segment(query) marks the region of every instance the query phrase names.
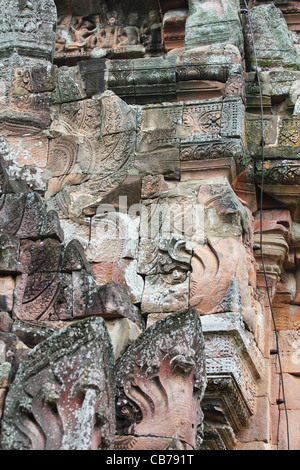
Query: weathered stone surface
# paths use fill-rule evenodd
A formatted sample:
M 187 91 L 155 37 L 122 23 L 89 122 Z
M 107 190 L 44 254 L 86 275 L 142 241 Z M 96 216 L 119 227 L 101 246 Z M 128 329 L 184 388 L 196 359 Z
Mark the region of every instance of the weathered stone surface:
M 128 449 L 135 445 L 135 437 L 147 437 L 152 440 L 154 448 L 164 449 L 166 445 L 165 439 L 176 439 L 195 448 L 197 430 L 202 424 L 202 414 L 199 404 L 202 398 L 206 384 L 203 344 L 201 340 L 201 325 L 199 315 L 193 310 L 189 310 L 168 317 L 149 328 L 133 343 L 129 347 L 116 364 L 117 388 L 117 434 L 131 437 L 127 445 Z M 177 385 L 179 380 L 186 385 L 182 388 Z M 120 438 L 122 449 L 125 445 L 124 438 Z M 162 422 L 168 423 L 162 427 Z M 118 445 L 118 437 L 115 445 Z
M 6 398 L 4 414 L 2 423 L 1 448 L 8 450 L 88 450 L 111 449 L 114 441 L 114 392 L 113 352 L 110 339 L 103 320 L 99 318 L 77 323 L 56 333 L 31 351 L 21 365 L 14 382 Z
M 215 180 L 214 184 L 202 184 L 199 189 L 198 198 L 204 207 L 204 215 L 205 233 L 208 238 L 223 238 L 234 235 L 238 236 L 248 231 L 247 223 L 248 223 L 246 210 L 236 196 L 229 184 Z
M 136 123 L 135 111 L 111 91 L 107 91 L 103 94 L 88 100 L 77 101 L 75 106 L 68 103 L 62 105 L 53 122 L 50 130 L 53 137 L 50 143 L 49 168 L 53 176 L 48 182 L 47 201 L 47 206 L 57 211 L 59 215 L 73 219 L 83 216 L 83 209 L 92 206 L 98 207 L 109 193 L 115 190 L 119 184 L 125 180 L 133 163 Z
M 145 59 L 135 59 L 125 62 L 121 60 L 113 60 L 108 63 L 108 87 L 130 104 L 158 103 L 162 102 L 173 101 L 176 95 L 176 71 L 175 67 L 176 57 L 170 56 L 164 57 L 156 57 Z
M 2 59 L 10 59 L 9 62 L 18 66 L 18 60 L 13 55 L 18 55 L 29 58 L 51 61 L 53 57 L 55 40 L 55 29 L 57 17 L 54 0 L 40 0 L 36 2 L 24 1 L 25 2 L 1 0 L 1 6 L 4 16 L 3 15 L 0 43 L 0 51 Z
M 115 361 L 119 358 L 128 346 L 131 343 L 136 340 L 142 331 L 137 325 L 137 324 L 127 318 L 118 318 L 114 319 L 106 319 L 105 323 L 111 338 L 114 353 Z
M 125 288 L 118 284 L 112 281 L 111 281 L 106 284 L 99 287 L 100 309 L 100 314 L 105 318 L 118 318 L 123 317 L 127 318 L 137 324 L 141 323 L 135 309 L 131 302 L 129 295 Z
M 139 217 L 134 213 L 140 210 L 139 204 L 131 205 L 128 211 L 126 212 L 127 207 L 120 207 L 123 199 L 127 204 L 127 197 L 123 195 L 119 200 L 119 209 L 118 213 L 112 204 L 104 204 L 97 208 L 97 212 L 91 223 L 91 236 L 89 242 L 88 250 L 86 250 L 86 256 L 90 262 L 113 262 L 123 258 L 130 259 L 135 259 L 137 255 L 139 235 L 139 228 L 140 222 Z
M 57 331 L 53 328 L 51 328 L 42 324 L 26 322 L 21 321 L 17 320 L 13 322 L 12 331 L 19 339 L 23 343 L 29 348 L 31 349 L 43 341 L 47 339 Z
M 230 312 L 226 313 L 206 316 L 202 317 L 203 332 L 205 340 L 206 360 L 208 383 L 206 394 L 208 404 L 210 392 L 213 397 L 219 395 L 220 405 L 224 398 L 223 394 L 234 394 L 237 400 L 236 405 L 233 410 L 236 416 L 231 415 L 230 406 L 231 400 L 225 400 L 221 406 L 225 415 L 228 417 L 233 430 L 242 429 L 246 424 L 250 416 L 255 411 L 255 402 L 257 383 L 257 379 L 264 371 L 264 363 L 263 358 L 254 341 L 252 334 L 245 329 L 242 317 L 237 313 Z M 242 387 L 239 392 L 238 387 Z M 234 350 L 234 354 L 230 353 Z M 217 391 L 220 386 L 219 392 Z
M 241 282 L 243 259 L 244 255 L 243 248 L 235 238 L 232 237 L 227 239 L 223 239 L 211 245 L 206 245 L 200 248 L 194 250 L 194 255 L 192 259 L 191 289 L 190 292 L 190 304 L 197 309 L 200 314 L 207 314 L 230 311 L 241 311 L 243 304 L 242 302 L 243 288 L 245 288 Z M 228 267 L 228 255 L 232 261 Z
M 19 270 L 24 273 L 30 274 L 39 273 L 49 273 L 58 272 L 60 266 L 62 254 L 62 244 L 57 240 L 49 238 L 45 238 L 47 239 L 34 241 L 28 240 L 21 240 L 20 247 Z
M 174 312 L 174 309 L 178 308 L 183 309 L 187 308 L 189 303 L 189 275 L 175 270 L 172 274 L 166 275 L 159 275 L 147 276 L 143 295 L 141 308 L 143 313 L 168 312 Z
M 240 68 L 241 56 L 239 49 L 235 46 L 229 45 L 221 47 L 205 46 L 199 46 L 198 43 L 195 47 L 183 50 L 177 51 L 176 68 L 178 78 L 181 83 L 186 81 L 205 80 L 210 82 L 215 81 L 220 82 L 225 84 L 231 74 L 236 73 L 241 70 Z
M 162 33 L 165 49 L 168 52 L 176 48 L 184 47 L 185 27 L 185 23 L 189 13 L 187 9 L 182 8 L 174 9 L 174 8 L 169 10 L 164 14 L 163 21 L 163 26 Z
M 241 25 L 239 17 L 239 2 L 233 0 L 209 1 L 203 0 L 200 2 L 193 0 L 189 2 L 190 15 L 186 22 L 186 32 L 185 41 L 186 49 L 200 45 L 213 45 L 217 48 L 221 47 L 227 44 L 232 44 L 242 49 L 243 43 Z
M 94 263 L 91 265 L 97 281 L 100 286 L 102 286 L 110 282 L 113 282 L 122 286 L 126 289 L 133 304 L 140 304 L 144 287 L 144 280 L 139 274 L 137 268 L 137 259 L 121 259 L 123 258 L 110 262 Z
M 53 234 L 53 225 L 50 221 L 51 215 L 47 216 L 46 206 L 41 197 L 37 193 L 34 192 L 30 193 L 10 193 L 0 196 L 1 203 L 0 216 L 0 234 L 14 236 L 18 238 L 27 238 L 36 239 L 42 236 L 42 237 L 49 236 L 54 234 L 62 238 L 61 230 L 57 218 L 55 224 L 55 231 Z
M 154 56 L 163 52 L 162 35 L 162 22 L 161 13 L 155 1 L 151 0 L 141 7 L 136 1 L 122 8 L 117 1 L 109 2 L 105 1 L 101 3 L 93 2 L 89 4 L 82 4 L 76 1 L 71 4 L 58 5 L 58 24 L 56 38 L 55 63 L 62 64 L 75 63 L 79 60 L 92 58 L 100 60 L 104 57 L 112 57 L 129 58 L 142 57 L 147 53 Z
M 251 21 L 255 44 L 258 65 L 264 69 L 269 68 L 283 67 L 288 69 L 299 70 L 299 55 L 292 41 L 287 25 L 281 12 L 274 4 L 269 5 L 260 5 L 253 8 L 250 13 Z M 247 60 L 248 70 L 255 70 L 255 63 L 254 56 L 249 29 L 249 25 L 245 21 L 246 35 L 245 33 L 246 42 Z
M 13 307 L 13 294 L 15 286 L 15 279 L 11 276 L 0 276 L 0 310 L 2 311 L 11 312 Z
M 74 239 L 68 243 L 64 251 L 62 259 L 61 268 L 61 272 L 71 273 L 74 271 L 79 271 L 84 270 L 93 276 L 93 272 L 87 260 L 82 246 L 79 241 Z
M 170 237 L 158 237 L 154 239 L 140 239 L 139 260 L 139 264 L 138 268 L 140 273 L 147 275 L 158 274 L 165 274 L 170 273 L 175 270 L 184 271 L 190 270 L 191 266 L 191 251 L 187 249 L 184 237 L 177 235 L 170 235 Z
M 0 271 L 3 273 L 14 273 L 18 271 L 19 252 L 20 246 L 20 242 L 18 238 L 12 235 L 4 234 L 0 236 L 0 245 L 1 249 L 0 254 Z
M 10 332 L 12 328 L 13 325 L 13 321 L 7 312 L 0 312 L 0 331 L 3 332 Z

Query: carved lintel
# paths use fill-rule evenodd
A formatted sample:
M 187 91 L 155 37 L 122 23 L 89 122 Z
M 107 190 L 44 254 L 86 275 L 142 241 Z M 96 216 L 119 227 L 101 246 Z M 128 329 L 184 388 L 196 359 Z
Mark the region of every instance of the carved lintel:
M 210 426 L 205 423 L 204 435 L 203 442 L 200 447 L 200 450 L 229 450 L 233 449 L 236 443 L 236 439 L 232 429 L 230 426 L 222 424 L 214 423 Z

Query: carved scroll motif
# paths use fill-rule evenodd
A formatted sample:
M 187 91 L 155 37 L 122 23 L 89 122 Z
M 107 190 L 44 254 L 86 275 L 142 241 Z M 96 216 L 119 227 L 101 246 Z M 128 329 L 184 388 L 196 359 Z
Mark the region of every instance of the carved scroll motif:
M 116 441 L 116 445 L 124 446 L 127 439 L 127 448 L 138 448 L 138 442 L 142 439 L 149 445 L 156 449 L 163 449 L 174 439 L 195 449 L 197 429 L 202 426 L 202 415 L 200 404 L 206 384 L 204 353 L 200 318 L 196 311 L 192 309 L 178 314 L 171 315 L 150 327 L 131 345 L 116 364 L 117 384 L 117 432 L 119 436 Z
M 191 262 L 192 268 L 190 288 L 190 305 L 196 308 L 200 314 L 205 314 L 216 313 L 224 311 L 239 311 L 241 307 L 241 295 L 239 285 L 239 263 L 242 254 L 240 242 L 233 237 L 220 240 L 212 246 L 207 245 L 194 250 L 194 255 Z M 230 265 L 228 265 L 228 259 L 230 259 Z
M 79 322 L 56 333 L 31 351 L 20 367 L 15 380 L 7 396 L 3 420 L 0 447 L 4 450 L 106 450 L 113 448 L 115 422 L 114 407 L 114 389 L 113 352 L 109 336 L 102 318 L 97 318 Z

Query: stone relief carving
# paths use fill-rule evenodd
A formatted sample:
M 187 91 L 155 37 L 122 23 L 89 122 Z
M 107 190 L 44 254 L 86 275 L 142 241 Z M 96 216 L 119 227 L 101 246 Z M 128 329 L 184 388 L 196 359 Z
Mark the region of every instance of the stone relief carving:
M 122 54 L 143 56 L 146 53 L 153 53 L 162 52 L 162 23 L 159 11 L 156 9 L 146 8 L 141 17 L 135 9 L 126 15 L 120 5 L 116 5 L 116 10 L 108 11 L 104 2 L 102 3 L 95 12 L 87 16 L 70 15 L 63 15 L 58 18 L 58 25 L 56 37 L 56 48 L 55 59 L 68 58 L 75 56 L 103 57 L 108 54 L 113 54 L 118 55 Z
M 101 373 L 90 365 L 87 349 L 72 352 L 71 396 L 64 396 L 56 369 L 66 370 L 63 357 L 57 360 L 55 372 L 48 366 L 43 345 L 43 364 L 32 370 L 35 377 L 7 398 L 6 427 L 13 432 L 1 441 L 4 448 L 14 447 L 9 436 L 17 435 L 20 448 L 88 448 L 193 450 L 199 447 L 224 449 L 274 445 L 261 422 L 274 424 L 274 397 L 268 395 L 273 380 L 278 381 L 278 371 L 269 356 L 272 335 L 259 245 L 261 228 L 267 273 L 283 345 L 285 374 L 293 385 L 299 372 L 297 357 L 300 246 L 297 225 L 299 218 L 298 160 L 299 155 L 298 108 L 299 59 L 294 34 L 289 37 L 287 27 L 296 32 L 294 24 L 286 23 L 279 7 L 290 21 L 290 2 L 262 5 L 253 0 L 251 10 L 260 61 L 266 129 L 265 197 L 264 224 L 260 228 L 258 194 L 261 181 L 261 142 L 258 94 L 246 17 L 240 17 L 238 0 L 189 1 L 189 12 L 183 10 L 187 2 L 177 2 L 178 11 L 170 10 L 170 2 L 162 1 L 159 14 L 154 0 L 142 7 L 134 2 L 104 2 L 56 2 L 59 14 L 56 37 L 55 66 L 51 65 L 54 49 L 55 2 L 0 1 L 4 16 L 0 21 L 0 153 L 0 250 L 0 412 L 18 367 L 31 348 L 48 338 L 47 345 L 60 345 L 56 329 L 79 320 L 69 331 L 79 331 L 83 324 L 98 325 L 97 320 L 81 321 L 86 317 L 102 316 L 108 324 L 118 369 L 117 437 L 114 443 L 114 411 L 108 418 L 100 403 L 106 384 Z M 204 358 L 193 334 L 198 334 L 199 322 L 204 326 L 208 383 L 202 403 L 205 418 L 200 411 L 201 389 L 194 386 L 196 369 Z M 177 330 L 171 338 L 165 334 L 175 317 Z M 35 352 L 21 365 L 19 379 L 29 364 Z M 70 405 L 75 412 L 68 421 L 64 408 Z M 46 376 L 48 385 L 37 390 L 39 379 Z M 195 431 L 204 419 L 204 437 Z M 18 392 L 27 399 L 15 407 Z M 45 418 L 53 423 L 54 435 L 46 425 Z M 177 311 L 186 309 L 187 323 Z M 125 351 L 137 334 L 141 339 Z M 126 374 L 128 363 L 137 377 Z M 279 52 L 271 63 L 268 53 Z M 196 210 L 194 219 L 189 218 L 191 208 Z M 185 417 L 182 406 L 189 410 Z
M 193 310 L 188 310 L 171 316 L 158 322 L 144 332 L 129 348 L 116 364 L 117 388 L 117 431 L 116 444 L 117 448 L 130 449 L 138 449 L 140 440 L 149 448 L 164 449 L 175 439 L 179 441 L 178 449 L 196 448 L 197 429 L 202 427 L 202 412 L 199 406 L 205 387 L 205 366 L 201 327 L 198 314 Z M 161 421 L 166 422 L 166 426 L 161 426 Z M 168 337 L 164 336 L 167 329 Z
M 69 111 L 69 106 L 64 106 L 52 125 L 51 132 L 60 136 L 51 140 L 48 166 L 53 175 L 48 184 L 48 194 L 49 202 L 55 209 L 70 217 L 80 217 L 84 208 L 91 205 L 97 206 L 105 195 L 116 187 L 118 183 L 125 179 L 132 164 L 135 132 L 134 126 L 135 118 L 135 112 L 111 92 L 106 92 L 100 97 L 80 103 L 70 116 Z
M 30 352 L 22 364 L 6 399 L 5 413 L 3 418 L 0 445 L 3 450 L 107 450 L 112 448 L 114 440 L 115 422 L 113 354 L 110 338 L 102 318 L 85 320 L 68 327 L 53 335 Z

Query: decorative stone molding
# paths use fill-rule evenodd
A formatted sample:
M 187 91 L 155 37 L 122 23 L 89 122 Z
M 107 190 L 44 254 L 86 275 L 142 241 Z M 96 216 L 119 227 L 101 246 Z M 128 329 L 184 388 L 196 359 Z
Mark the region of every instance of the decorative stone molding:
M 245 329 L 242 314 L 229 312 L 201 317 L 205 344 L 208 384 L 203 403 L 214 403 L 222 409 L 222 413 L 226 418 L 226 423 L 230 425 L 235 434 L 244 427 L 255 409 L 255 402 L 258 380 L 262 375 L 264 365 L 262 356 L 254 341 L 252 334 Z

